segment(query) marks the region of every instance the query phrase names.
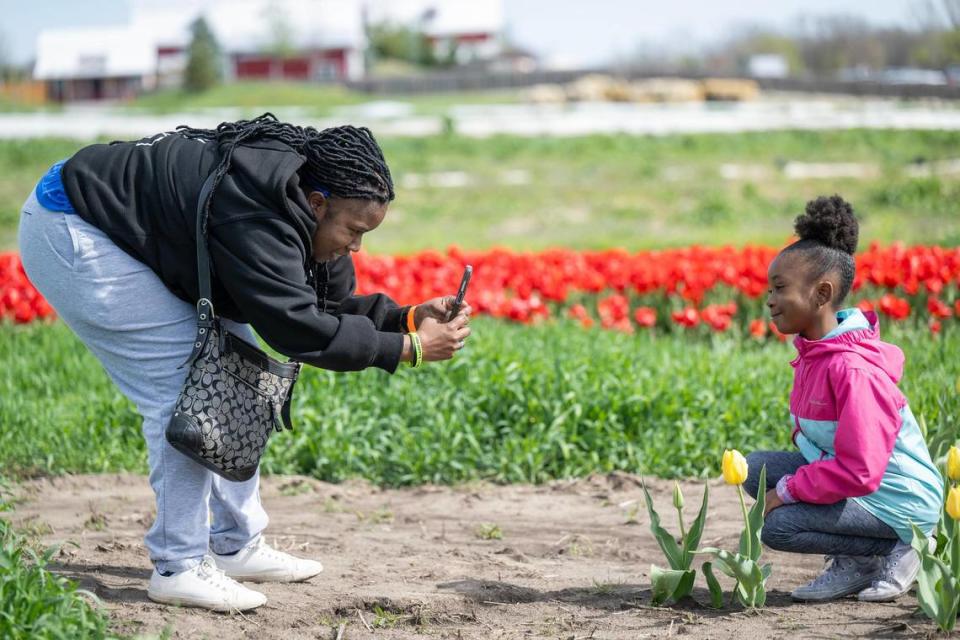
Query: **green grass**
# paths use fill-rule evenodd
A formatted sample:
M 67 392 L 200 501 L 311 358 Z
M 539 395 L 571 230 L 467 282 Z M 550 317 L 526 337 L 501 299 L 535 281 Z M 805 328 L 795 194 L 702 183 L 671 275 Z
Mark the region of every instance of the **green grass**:
M 106 615 L 91 603 L 97 599 L 91 594 L 79 591 L 75 584 L 48 571 L 46 567 L 57 548 L 51 548 L 39 553 L 4 519 L 0 516 L 0 636 L 6 640 L 87 639 L 100 639 L 114 637 L 109 631 Z M 9 505 L 0 494 L 0 512 L 7 510 Z
M 143 95 L 122 106 L 125 110 L 155 113 L 176 113 L 213 109 L 238 109 L 249 115 L 258 115 L 262 110 L 300 108 L 307 115 L 315 117 L 329 116 L 338 108 L 382 99 L 377 96 L 347 89 L 338 85 L 323 85 L 292 82 L 267 82 L 243 81 L 220 85 L 201 93 L 192 93 L 177 89 L 165 90 Z M 401 94 L 392 95 L 386 100 L 406 102 L 412 106 L 414 113 L 438 115 L 445 113 L 451 106 L 465 104 L 513 103 L 522 99 L 518 91 L 492 90 L 484 91 L 407 95 Z
M 539 327 L 525 327 L 479 318 L 469 348 L 454 361 L 415 370 L 404 367 L 394 377 L 375 369 L 346 375 L 305 368 L 295 396 L 295 429 L 274 436 L 262 467 L 268 472 L 302 472 L 330 482 L 358 476 L 383 484 L 453 483 L 481 478 L 501 482 L 537 482 L 617 469 L 667 477 L 713 477 L 719 473 L 720 454 L 727 446 L 745 451 L 789 447 L 788 391 L 792 380 L 792 345 L 773 342 L 761 344 L 734 336 L 689 336 L 662 332 L 632 336 L 596 330 L 584 331 L 564 321 Z M 13 474 L 146 470 L 139 415 L 111 384 L 94 359 L 61 322 L 50 326 L 0 327 L 0 425 L 0 466 Z M 908 368 L 902 386 L 916 414 L 925 420 L 937 448 L 957 438 L 960 401 L 954 387 L 960 375 L 960 327 L 950 320 L 941 338 L 932 339 L 924 326 L 887 326 L 885 337 L 905 350 Z
M 192 93 L 177 89 L 165 90 L 143 95 L 124 105 L 125 109 L 146 111 L 152 113 L 176 113 L 207 109 L 268 110 L 277 105 L 306 108 L 310 114 L 321 115 L 336 107 L 367 101 L 369 97 L 340 87 L 289 82 L 262 83 L 252 82 L 237 82 L 217 86 L 205 92 Z
M 706 245 L 758 243 L 779 245 L 791 232 L 792 222 L 808 200 L 820 194 L 840 193 L 853 202 L 862 219 L 861 247 L 874 240 L 960 245 L 960 176 L 913 178 L 905 170 L 915 159 L 942 160 L 960 156 L 960 132 L 851 130 L 820 132 L 774 132 L 733 135 L 682 135 L 662 137 L 596 136 L 568 139 L 532 139 L 503 136 L 480 140 L 456 136 L 417 138 L 385 138 L 381 140 L 397 184 L 397 198 L 380 228 L 366 237 L 367 248 L 376 253 L 404 253 L 456 244 L 473 250 L 502 245 L 524 250 L 560 246 L 583 249 L 617 246 L 633 249 L 700 244 Z M 0 142 L 0 250 L 15 248 L 15 230 L 21 204 L 43 171 L 53 162 L 74 152 L 82 142 L 44 139 Z M 882 174 L 876 178 L 787 180 L 780 172 L 785 161 L 876 163 Z M 412 177 L 451 171 L 466 172 L 471 183 L 463 187 L 408 186 Z M 770 172 L 768 180 L 722 180 L 719 168 L 724 163 L 759 165 Z M 518 171 L 530 178 L 526 185 L 503 184 L 504 171 Z

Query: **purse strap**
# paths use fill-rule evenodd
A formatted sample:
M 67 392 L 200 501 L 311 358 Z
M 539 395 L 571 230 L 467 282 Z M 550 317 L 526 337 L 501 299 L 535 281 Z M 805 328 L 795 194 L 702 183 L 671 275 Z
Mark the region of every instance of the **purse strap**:
M 196 218 L 196 240 L 197 254 L 198 290 L 199 294 L 197 306 L 198 314 L 198 326 L 207 328 L 211 327 L 214 320 L 214 309 L 212 301 L 211 266 L 206 231 L 213 191 L 213 186 L 216 176 L 216 170 L 205 179 L 198 198 Z
M 205 179 L 198 197 L 196 220 L 196 237 L 198 281 L 197 320 L 198 331 L 191 353 L 183 364 L 177 369 L 182 368 L 193 363 L 203 350 L 205 344 L 212 334 L 216 321 L 212 300 L 211 269 L 211 263 L 207 244 L 206 227 L 216 174 L 215 170 Z

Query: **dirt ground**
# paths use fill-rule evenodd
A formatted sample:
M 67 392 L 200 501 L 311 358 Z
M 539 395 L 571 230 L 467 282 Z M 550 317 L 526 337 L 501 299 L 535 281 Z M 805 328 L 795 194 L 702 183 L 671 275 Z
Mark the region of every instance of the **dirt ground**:
M 701 575 L 692 600 L 667 608 L 651 607 L 648 576 L 651 563 L 667 566 L 649 530 L 638 476 L 614 474 L 542 486 L 473 484 L 454 488 L 429 486 L 389 491 L 358 482 L 335 485 L 300 477 L 270 477 L 263 480 L 263 500 L 272 521 L 265 534 L 275 547 L 323 561 L 326 571 L 307 583 L 254 585 L 270 598 L 264 607 L 241 616 L 159 606 L 146 598 L 150 568 L 142 538 L 153 517 L 153 498 L 145 477 L 130 475 L 71 476 L 26 482 L 16 489 L 20 500 L 12 521 L 46 543 L 64 543 L 53 567 L 104 600 L 118 631 L 149 637 L 166 633 L 173 638 L 357 639 L 362 638 L 559 638 L 563 639 L 710 638 L 918 638 L 934 636 L 935 627 L 920 614 L 912 594 L 893 604 L 862 604 L 853 599 L 822 605 L 792 604 L 788 591 L 818 573 L 823 558 L 765 551 L 765 558 L 774 564 L 765 611 L 745 612 L 737 604 L 713 611 Z M 734 549 L 741 524 L 739 505 L 734 488 L 712 482 L 710 518 L 701 544 Z M 650 487 L 666 526 L 672 530 L 676 523 L 670 500 L 672 482 L 653 480 Z M 688 523 L 698 507 L 702 485 L 685 483 Z

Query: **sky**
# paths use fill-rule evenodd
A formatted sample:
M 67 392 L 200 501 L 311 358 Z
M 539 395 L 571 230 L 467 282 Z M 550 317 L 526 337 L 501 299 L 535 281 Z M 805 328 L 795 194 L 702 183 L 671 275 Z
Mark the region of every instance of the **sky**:
M 512 41 L 539 54 L 545 61 L 565 65 L 595 65 L 631 56 L 641 49 L 653 50 L 688 51 L 718 41 L 748 22 L 788 28 L 800 15 L 835 14 L 840 13 L 864 17 L 875 24 L 913 26 L 917 24 L 918 8 L 925 0 L 528 0 L 527 0 L 503 0 L 508 33 Z M 8 61 L 22 63 L 32 58 L 37 35 L 43 27 L 98 26 L 126 23 L 128 0 L 0 0 L 0 50 Z

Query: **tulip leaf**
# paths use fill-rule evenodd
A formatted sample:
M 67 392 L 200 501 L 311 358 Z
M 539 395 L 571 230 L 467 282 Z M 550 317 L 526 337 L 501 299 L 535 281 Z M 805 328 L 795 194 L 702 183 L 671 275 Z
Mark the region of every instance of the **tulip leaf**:
M 753 598 L 747 605 L 757 608 L 761 608 L 765 605 L 766 597 L 766 592 L 762 582 L 754 587 Z
M 941 610 L 940 599 L 938 595 L 937 585 L 942 577 L 931 557 L 927 556 L 921 561 L 921 568 L 917 577 L 917 598 L 921 608 L 929 619 L 936 621 L 942 627 L 940 614 Z
M 660 526 L 660 519 L 655 509 L 650 494 L 642 480 L 642 487 L 644 492 L 646 504 L 650 520 L 650 529 L 666 557 L 671 569 L 682 571 L 689 570 L 690 562 L 690 557 L 681 550 L 673 536 Z
M 689 566 L 689 561 L 692 561 L 692 554 L 699 545 L 705 525 L 707 516 L 709 496 L 709 485 L 705 482 L 703 496 L 700 509 L 698 514 L 687 533 L 686 537 L 683 541 L 683 550 L 686 556 L 690 558 L 687 566 Z
M 956 579 L 945 562 L 930 552 L 927 541 L 927 536 L 915 525 L 911 524 L 914 534 L 911 544 L 921 560 L 921 567 L 917 577 L 917 598 L 921 608 L 930 619 L 935 621 L 942 630 L 952 630 L 956 620 L 958 595 Z M 956 544 L 955 539 L 950 544 Z
M 711 599 L 711 606 L 715 608 L 722 608 L 723 604 L 723 590 L 712 570 L 712 562 L 704 562 L 701 568 L 707 583 Z
M 717 549 L 710 551 L 717 559 L 717 563 L 722 571 L 726 567 L 730 572 L 724 571 L 728 575 L 742 582 L 751 582 L 754 578 L 753 570 L 756 565 L 752 560 L 740 554 L 734 554 L 724 550 Z
M 652 604 L 659 606 L 669 600 L 676 602 L 689 595 L 692 591 L 696 574 L 696 571 L 665 570 L 651 564 L 650 573 L 652 592 Z
M 740 543 L 740 554 L 749 556 L 751 560 L 758 561 L 762 551 L 761 535 L 764 517 L 766 490 L 766 466 L 764 465 L 760 471 L 758 488 L 756 501 L 747 514 L 748 523 L 741 534 Z M 749 548 L 747 542 L 749 539 Z
M 715 564 L 725 574 L 737 580 L 736 594 L 741 603 L 747 607 L 759 607 L 764 605 L 766 596 L 764 585 L 772 570 L 771 566 L 767 565 L 762 568 L 750 558 L 738 553 L 736 554 L 715 548 L 704 548 L 697 553 L 709 553 L 715 557 Z
M 925 555 L 929 555 L 929 551 L 927 537 L 916 525 L 911 522 L 911 527 L 913 531 L 913 537 L 911 540 L 911 545 L 913 548 L 921 558 Z

